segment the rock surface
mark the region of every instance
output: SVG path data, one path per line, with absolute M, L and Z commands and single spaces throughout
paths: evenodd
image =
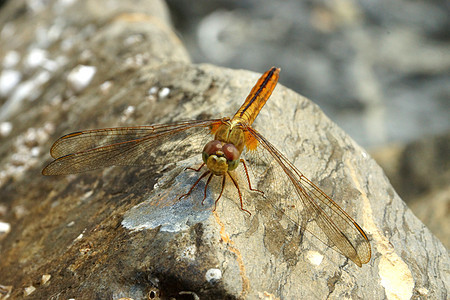
M 406 145 L 402 145 L 396 144 L 377 149 L 371 153 L 375 160 L 381 165 L 393 186 L 401 197 L 419 218 L 443 243 L 448 250 L 450 246 L 450 213 L 449 209 L 450 205 L 450 158 L 448 154 L 450 151 L 450 134 L 444 134 L 425 138 Z
M 450 265 L 447 250 L 411 212 L 395 192 L 379 167 L 368 154 L 327 118 L 312 102 L 279 85 L 253 126 L 278 148 L 309 178 L 335 199 L 368 233 L 372 248 L 372 261 L 360 268 L 306 233 L 300 243 L 298 235 L 290 233 L 276 220 L 269 221 L 257 208 L 256 198 L 247 197 L 251 216 L 240 210 L 235 193 L 229 186 L 213 213 L 211 199 L 203 206 L 195 196 L 171 205 L 161 205 L 162 200 L 172 201 L 189 186 L 189 174 L 183 167 L 201 161 L 200 154 L 187 160 L 181 154 L 179 164 L 147 168 L 113 168 L 62 177 L 42 177 L 39 172 L 49 159 L 48 150 L 55 139 L 63 134 L 83 129 L 165 123 L 183 120 L 216 118 L 233 115 L 260 75 L 248 71 L 230 70 L 208 65 L 191 65 L 182 45 L 171 30 L 164 5 L 157 1 L 136 1 L 125 4 L 121 1 L 54 1 L 43 7 L 30 5 L 33 2 L 9 1 L 0 14 L 2 75 L 16 71 L 17 84 L 2 93 L 1 121 L 0 168 L 1 221 L 8 225 L 0 237 L 0 295 L 14 299 L 25 296 L 29 299 L 74 299 L 163 298 L 205 299 L 266 298 L 270 299 L 323 298 L 403 299 L 416 298 L 445 299 L 448 295 Z

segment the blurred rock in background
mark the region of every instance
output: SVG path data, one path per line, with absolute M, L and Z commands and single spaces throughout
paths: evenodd
M 447 248 L 450 248 L 450 191 L 449 187 L 450 177 L 450 162 L 449 158 L 450 148 L 450 134 L 445 135 L 425 137 L 415 142 L 404 144 L 390 145 L 373 151 L 372 155 L 383 168 L 386 174 L 397 191 L 402 198 L 419 218 L 434 232 Z
M 340 126 L 361 145 L 367 148 L 384 168 L 401 197 L 412 206 L 415 212 L 442 240 L 449 247 L 448 234 L 439 234 L 440 229 L 449 228 L 450 178 L 449 180 L 450 83 L 450 9 L 447 1 L 354 1 L 350 0 L 322 1 L 201 1 L 189 2 L 177 0 L 168 0 L 173 21 L 194 62 L 207 62 L 228 67 L 247 69 L 262 72 L 272 65 L 282 68 L 280 82 L 314 101 Z M 435 217 L 423 217 L 435 211 L 432 201 L 439 201 L 442 206 L 438 209 L 440 225 L 433 225 L 428 221 Z M 423 201 L 424 209 L 419 203 L 419 198 Z

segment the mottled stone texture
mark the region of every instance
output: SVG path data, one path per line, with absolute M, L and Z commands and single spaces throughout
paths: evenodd
M 331 195 L 367 232 L 372 244 L 372 261 L 360 268 L 307 234 L 302 239 L 259 210 L 251 195 L 246 198 L 251 217 L 239 209 L 234 189 L 229 187 L 213 213 L 210 203 L 179 206 L 167 212 L 178 216 L 186 216 L 179 227 L 146 229 L 148 212 L 162 200 L 175 201 L 165 196 L 185 193 L 187 184 L 179 181 L 186 173 L 182 164 L 147 168 L 113 168 L 62 177 L 43 177 L 40 172 L 45 163 L 51 161 L 48 151 L 54 139 L 66 133 L 83 129 L 165 123 L 187 119 L 202 119 L 231 116 L 243 101 L 259 75 L 246 71 L 235 71 L 208 65 L 191 65 L 182 44 L 171 30 L 164 4 L 157 1 L 81 1 L 42 1 L 8 1 L 2 9 L 0 16 L 0 54 L 2 62 L 2 78 L 19 78 L 10 90 L 2 86 L 0 117 L 0 213 L 2 232 L 0 239 L 0 295 L 14 299 L 25 296 L 29 299 L 117 299 L 123 297 L 138 299 L 149 297 L 194 299 L 196 295 L 203 299 L 265 298 L 270 299 L 352 298 L 371 299 L 448 298 L 449 272 L 449 257 L 441 242 L 412 214 L 395 192 L 377 164 L 310 101 L 279 85 L 253 126 L 283 152 L 305 175 Z M 80 71 L 80 65 L 93 67 L 94 74 L 90 82 Z M 130 231 L 131 225 L 139 227 L 137 222 L 142 222 L 141 230 Z M 201 159 L 199 155 L 191 161 L 197 164 Z M 180 152 L 180 161 L 186 159 Z

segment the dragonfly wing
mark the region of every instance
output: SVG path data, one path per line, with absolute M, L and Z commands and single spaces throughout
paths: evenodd
M 261 144 L 254 150 L 246 151 L 245 157 L 255 178 L 258 190 L 263 191 L 267 202 L 290 221 L 311 233 L 324 243 L 347 257 L 359 266 L 369 261 L 371 256 L 370 244 L 366 235 L 359 225 L 329 197 L 301 173 L 293 164 L 259 133 L 251 127 L 245 127 L 246 131 Z
M 170 124 L 162 124 L 146 126 L 123 127 L 88 130 L 70 133 L 59 138 L 52 146 L 50 152 L 52 157 L 57 158 L 67 155 L 92 149 L 133 140 L 137 140 L 167 131 L 175 130 L 178 128 L 184 128 L 191 126 L 201 125 L 206 121 L 189 121 Z
M 78 173 L 111 166 L 134 166 L 168 164 L 182 160 L 195 155 L 200 155 L 206 138 L 211 134 L 210 126 L 222 122 L 221 118 L 216 120 L 182 122 L 165 125 L 161 125 L 115 128 L 90 130 L 69 134 L 56 141 L 51 150 L 52 156 L 57 158 L 42 170 L 43 175 L 60 175 Z

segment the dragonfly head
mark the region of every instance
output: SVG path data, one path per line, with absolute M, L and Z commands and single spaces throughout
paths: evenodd
M 230 143 L 225 143 L 217 140 L 213 140 L 205 145 L 202 153 L 202 157 L 204 162 L 214 175 L 221 175 L 228 171 L 232 171 L 238 166 L 239 162 L 240 153 L 234 145 Z
M 218 141 L 225 141 L 225 142 L 233 145 L 237 150 L 239 154 L 243 151 L 245 144 L 245 140 L 244 131 L 241 124 L 238 121 L 236 124 L 227 122 L 219 126 L 215 132 L 214 139 Z

